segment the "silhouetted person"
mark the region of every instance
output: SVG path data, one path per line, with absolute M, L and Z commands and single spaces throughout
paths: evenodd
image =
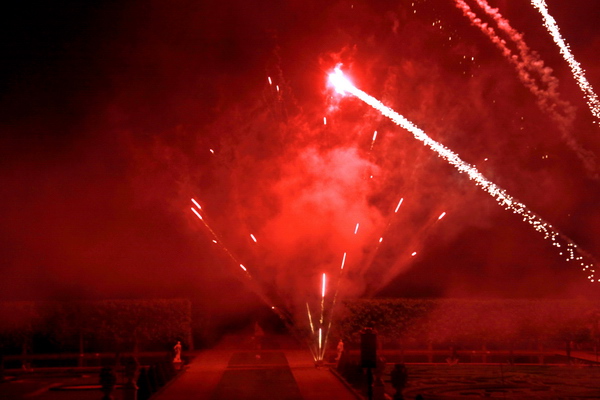
M 407 384 L 408 376 L 407 370 L 404 364 L 395 364 L 394 368 L 390 374 L 390 380 L 392 385 L 396 391 L 393 398 L 395 400 L 404 400 L 402 392 L 406 385 Z
M 106 366 L 101 369 L 100 374 L 100 382 L 102 392 L 104 393 L 103 400 L 112 400 L 113 398 L 112 394 L 117 380 L 116 374 L 113 367 Z
M 254 334 L 253 338 L 255 343 L 256 350 L 259 351 L 262 349 L 262 345 L 263 343 L 265 334 L 258 322 L 255 322 L 254 327 Z M 256 354 L 256 358 L 259 359 L 261 358 L 261 354 Z

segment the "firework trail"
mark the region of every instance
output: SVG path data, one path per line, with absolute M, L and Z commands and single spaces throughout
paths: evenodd
M 569 238 L 559 232 L 550 224 L 528 209 L 526 205 L 518 201 L 492 182 L 488 180 L 473 166 L 461 160 L 459 156 L 446 147 L 430 138 L 425 132 L 401 115 L 384 105 L 378 100 L 357 88 L 347 79 L 339 68 L 329 75 L 329 80 L 337 92 L 343 94 L 347 92 L 351 94 L 378 111 L 397 125 L 411 132 L 415 138 L 434 151 L 439 156 L 456 168 L 459 172 L 464 173 L 478 186 L 495 199 L 499 205 L 522 217 L 535 231 L 543 235 L 544 239 L 550 240 L 553 246 L 557 248 L 560 255 L 565 256 L 567 261 L 578 261 L 584 272 L 589 273 L 587 277 L 592 283 L 596 281 L 593 257 L 584 252 Z
M 559 80 L 553 76 L 551 68 L 545 66 L 539 55 L 528 47 L 524 40 L 523 35 L 510 26 L 509 22 L 494 8 L 490 7 L 486 0 L 476 0 L 477 3 L 516 47 L 518 54 L 514 54 L 507 41 L 499 36 L 494 28 L 487 23 L 482 21 L 464 0 L 455 0 L 456 5 L 470 21 L 472 25 L 479 28 L 500 50 L 502 54 L 515 68 L 519 78 L 525 87 L 536 97 L 539 107 L 551 117 L 556 123 L 562 138 L 577 155 L 593 178 L 598 179 L 598 172 L 594 154 L 584 148 L 572 137 L 571 132 L 575 115 L 575 109 L 570 103 L 561 99 L 558 90 Z
M 241 268 L 247 280 L 246 282 L 257 296 L 274 311 L 290 331 L 296 335 L 301 336 L 297 329 L 294 325 L 290 316 L 283 310 L 275 305 L 275 302 L 265 293 L 263 289 L 256 280 L 250 273 L 246 267 L 233 255 L 220 239 L 216 233 L 210 226 L 206 220 L 195 207 L 191 207 L 191 211 L 197 216 L 213 237 L 213 243 L 218 244 L 221 248 L 229 257 L 233 262 Z M 200 205 L 195 199 L 191 199 L 192 203 L 200 210 L 203 208 Z
M 407 243 L 403 244 L 404 249 L 403 258 L 408 259 L 415 257 L 418 253 L 415 249 L 421 250 L 423 246 L 421 242 L 423 238 L 427 237 L 431 229 L 438 224 L 440 220 L 446 216 L 447 212 L 443 212 L 440 214 L 433 214 L 429 217 L 427 222 L 421 225 L 420 228 L 411 234 L 411 238 Z M 378 283 L 381 287 L 385 285 L 398 275 L 398 271 L 392 268 L 387 268 L 378 278 Z M 369 269 L 371 268 L 376 258 L 376 252 L 369 261 Z M 373 287 L 368 295 L 372 295 L 379 288 Z M 378 244 L 376 251 L 381 246 Z M 398 265 L 402 263 L 395 263 Z
M 341 285 L 345 263 L 346 263 L 347 253 L 348 252 L 344 252 L 337 280 L 329 314 L 329 322 L 326 330 L 325 331 L 325 336 L 323 350 L 320 356 L 323 360 L 325 351 L 327 347 L 328 339 L 332 324 L 335 308 L 337 303 L 337 299 Z M 325 292 L 324 293 L 325 285 L 323 288 L 323 297 Z M 325 274 L 322 275 L 325 280 Z M 323 280 L 323 285 L 325 284 L 325 281 Z
M 568 64 L 578 85 L 585 95 L 587 104 L 591 112 L 597 120 L 600 120 L 600 103 L 597 95 L 594 91 L 590 83 L 586 79 L 584 71 L 575 59 L 570 51 L 569 46 L 562 37 L 556 22 L 554 18 L 549 13 L 545 0 L 532 0 L 531 2 L 534 7 L 538 9 L 542 16 L 544 21 L 544 25 L 558 46 L 563 57 Z

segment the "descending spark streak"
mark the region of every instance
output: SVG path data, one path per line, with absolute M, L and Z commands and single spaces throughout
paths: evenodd
M 195 199 L 192 198 L 191 200 L 196 207 L 200 210 L 202 210 L 202 208 Z
M 327 274 L 323 273 L 322 280 L 322 298 L 326 297 L 325 296 L 326 288 L 326 275 Z
M 345 251 L 343 257 L 340 270 L 343 270 L 344 268 L 345 263 L 347 254 Z
M 355 228 L 354 233 L 356 235 L 358 231 L 359 227 L 359 223 L 357 223 Z
M 373 134 L 372 142 L 370 148 L 370 150 L 372 150 L 377 136 L 377 131 L 374 131 L 374 136 Z
M 443 212 L 438 218 L 438 220 L 441 220 L 446 214 L 446 212 Z
M 272 85 L 272 81 L 270 76 L 269 75 L 268 80 L 269 84 Z
M 250 234 L 251 239 L 256 243 L 257 243 L 257 241 L 256 237 L 252 234 Z
M 266 294 L 264 290 L 243 264 L 239 262 L 236 258 L 223 243 L 219 239 L 217 235 L 207 222 L 194 207 L 191 207 L 192 212 L 199 218 L 207 229 L 211 234 L 213 238 L 212 243 L 219 244 L 221 248 L 230 258 L 235 263 L 244 271 L 246 277 L 248 278 L 246 282 L 254 292 L 265 304 L 269 305 L 276 314 L 290 331 L 299 338 L 303 336 L 296 326 L 292 323 L 291 318 L 288 314 L 279 308 L 274 306 L 274 302 L 270 296 Z M 314 358 L 316 359 L 315 352 L 309 347 Z M 199 206 L 197 202 L 192 198 L 193 203 Z
M 396 208 L 394 212 L 397 213 L 400 207 L 403 202 L 403 198 L 401 198 L 398 203 Z
M 590 273 L 588 279 L 592 282 L 596 281 L 593 257 L 582 251 L 571 239 L 557 231 L 553 226 L 528 209 L 526 205 L 518 201 L 492 182 L 486 179 L 476 168 L 461 160 L 459 156 L 446 147 L 430 138 L 426 133 L 404 117 L 383 104 L 378 100 L 357 88 L 346 78 L 338 67 L 329 76 L 330 81 L 339 93 L 349 93 L 375 109 L 401 127 L 412 133 L 415 138 L 419 140 L 462 173 L 466 173 L 469 178 L 495 199 L 499 205 L 522 217 L 535 231 L 543 235 L 545 239 L 551 239 L 552 245 L 560 249 L 567 248 L 559 251 L 559 255 L 567 255 L 567 261 L 579 261 L 584 270 Z M 588 262 L 584 261 L 584 257 L 592 260 Z
M 595 117 L 600 120 L 600 103 L 597 95 L 590 84 L 585 77 L 585 73 L 570 51 L 569 46 L 562 37 L 556 22 L 554 18 L 549 13 L 545 0 L 531 0 L 532 5 L 540 12 L 544 20 L 544 25 L 558 46 L 563 57 L 570 67 L 573 75 L 587 99 L 587 103 L 590 110 Z
M 191 207 L 192 212 L 202 221 L 204 225 L 213 237 L 213 243 L 220 244 L 220 246 L 231 259 L 242 268 L 249 277 L 252 277 L 247 270 L 236 258 L 229 250 L 228 248 L 224 246 L 222 242 L 214 231 L 206 221 L 201 215 L 195 208 Z

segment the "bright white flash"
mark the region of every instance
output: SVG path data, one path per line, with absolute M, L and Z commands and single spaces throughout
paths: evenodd
M 347 79 L 339 67 L 335 67 L 335 71 L 329 74 L 329 81 L 331 85 L 335 88 L 336 92 L 340 94 L 344 94 L 350 90 L 347 90 L 353 86 L 351 82 Z

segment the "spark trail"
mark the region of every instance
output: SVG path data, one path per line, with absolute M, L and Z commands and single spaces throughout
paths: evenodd
M 590 83 L 586 79 L 585 73 L 580 64 L 575 59 L 570 50 L 569 46 L 562 37 L 556 22 L 554 18 L 549 13 L 545 0 L 531 0 L 532 5 L 539 11 L 542 16 L 544 21 L 544 25 L 559 48 L 561 54 L 571 69 L 571 71 L 578 85 L 586 97 L 586 102 L 591 112 L 597 120 L 600 120 L 600 102 Z
M 550 240 L 561 256 L 565 256 L 567 261 L 576 261 L 587 274 L 588 281 L 596 282 L 594 260 L 590 255 L 582 251 L 571 239 L 557 231 L 552 225 L 528 209 L 526 205 L 511 197 L 507 192 L 488 180 L 473 166 L 465 162 L 456 154 L 446 147 L 430 138 L 426 133 L 404 117 L 385 105 L 375 98 L 357 88 L 346 78 L 338 66 L 329 76 L 329 81 L 338 93 L 349 93 L 378 111 L 397 125 L 409 131 L 418 140 L 435 152 L 440 157 L 456 168 L 459 172 L 464 173 L 495 200 L 502 207 L 522 217 L 523 221 L 527 223 L 537 232 L 543 235 L 544 239 Z
M 225 245 L 198 210 L 202 210 L 201 206 L 195 199 L 191 199 L 192 202 L 198 209 L 191 207 L 191 210 L 200 220 L 213 237 L 213 243 L 218 244 L 227 255 L 243 272 L 246 278 L 245 284 L 246 282 L 253 292 L 266 304 L 270 307 L 292 333 L 300 337 L 302 337 L 294 325 L 289 315 L 283 310 L 275 305 L 275 301 L 266 294 L 263 288 L 256 279 L 252 276 L 247 267 L 242 264 Z
M 573 122 L 575 118 L 575 109 L 570 103 L 562 99 L 558 90 L 559 82 L 557 78 L 553 76 L 551 68 L 545 66 L 543 61 L 537 53 L 531 50 L 524 40 L 522 34 L 512 28 L 508 20 L 502 16 L 496 8 L 492 8 L 485 0 L 475 0 L 479 6 L 495 23 L 499 31 L 503 32 L 507 39 L 503 39 L 490 24 L 482 21 L 464 0 L 455 0 L 456 5 L 470 21 L 472 25 L 480 29 L 501 52 L 504 57 L 515 67 L 518 77 L 526 88 L 536 97 L 539 108 L 550 116 L 556 124 L 562 138 L 568 146 L 580 159 L 593 179 L 598 179 L 598 172 L 594 154 L 582 147 L 572 135 Z M 517 53 L 513 52 L 509 46 L 509 40 L 516 47 Z

